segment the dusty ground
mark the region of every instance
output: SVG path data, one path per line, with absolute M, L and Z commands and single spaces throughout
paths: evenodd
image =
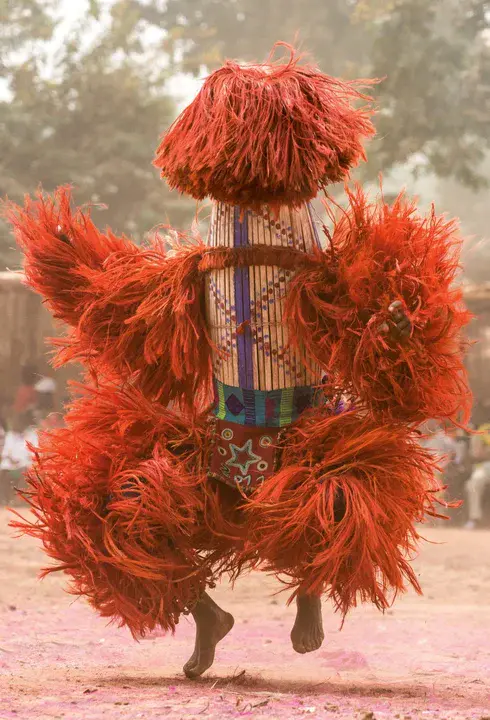
M 44 559 L 33 541 L 10 539 L 5 511 L 0 511 L 0 718 L 66 718 L 70 720 L 124 719 L 261 717 L 286 719 L 300 717 L 378 719 L 384 718 L 456 720 L 460 718 L 490 719 L 490 533 L 432 529 L 426 535 L 439 545 L 426 544 L 417 565 L 426 593 L 424 599 L 408 594 L 385 617 L 367 607 L 353 613 L 340 633 L 338 619 L 325 607 L 326 642 L 320 651 L 310 656 L 298 656 L 291 650 L 288 638 L 294 609 L 284 607 L 283 598 L 270 597 L 277 585 L 259 574 L 244 579 L 232 594 L 226 586 L 218 589 L 214 596 L 236 616 L 236 626 L 219 649 L 214 668 L 199 682 L 188 682 L 179 671 L 193 647 L 193 626 L 186 618 L 174 638 L 157 637 L 134 644 L 126 631 L 106 626 L 82 603 L 62 593 L 62 578 L 51 578 L 39 584 L 34 578 Z

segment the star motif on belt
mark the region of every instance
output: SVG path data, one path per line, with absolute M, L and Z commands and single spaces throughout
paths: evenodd
M 247 474 L 251 465 L 258 463 L 261 459 L 261 457 L 252 452 L 252 439 L 249 439 L 244 445 L 240 447 L 231 443 L 229 445 L 232 457 L 225 464 L 230 467 L 235 467 L 239 469 L 243 475 Z

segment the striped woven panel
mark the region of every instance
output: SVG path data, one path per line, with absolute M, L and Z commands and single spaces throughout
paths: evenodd
M 284 307 L 290 283 L 296 272 L 296 267 L 288 269 L 272 265 L 255 264 L 211 270 L 206 273 L 206 310 L 208 326 L 215 351 L 213 361 L 215 378 L 226 385 L 268 392 L 286 388 L 318 386 L 321 382 L 324 371 L 313 363 L 305 365 L 303 350 L 292 345 L 284 318 Z M 320 245 L 311 209 L 307 204 L 296 210 L 285 207 L 281 208 L 277 217 L 266 208 L 260 213 L 249 211 L 243 212 L 238 208 L 216 202 L 213 207 L 208 242 L 209 249 L 238 250 L 251 254 L 256 247 L 259 259 L 261 249 L 267 248 L 273 251 L 289 250 L 305 257 Z M 302 266 L 298 259 L 297 270 Z
M 215 379 L 214 384 L 214 413 L 219 420 L 225 420 L 237 424 L 258 427 L 286 427 L 295 421 L 308 408 L 325 404 L 325 396 L 320 387 L 291 387 L 268 391 L 253 390 L 227 385 Z

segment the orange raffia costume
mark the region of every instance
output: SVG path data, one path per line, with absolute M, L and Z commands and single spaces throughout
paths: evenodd
M 178 237 L 169 253 L 161 239 L 142 249 L 124 237 L 98 231 L 86 210 L 73 209 L 67 188 L 8 211 L 24 254 L 27 282 L 44 297 L 54 316 L 71 327 L 59 350 L 56 362 L 81 361 L 87 369 L 87 385 L 76 389 L 65 427 L 43 434 L 29 477 L 28 499 L 36 519 L 17 523 L 21 529 L 41 540 L 55 567 L 71 576 L 71 592 L 86 596 L 99 613 L 128 626 L 136 638 L 158 626 L 169 631 L 225 571 L 237 576 L 246 567 L 262 568 L 282 576 L 294 593 L 326 594 L 343 614 L 362 600 L 383 608 L 408 583 L 420 589 L 408 558 L 419 537 L 415 525 L 434 510 L 433 460 L 417 443 L 417 424 L 434 417 L 464 421 L 471 403 L 462 360 L 461 330 L 470 318 L 453 283 L 458 269 L 459 242 L 454 224 L 434 214 L 420 217 L 413 202 L 401 195 L 390 207 L 382 199 L 371 204 L 360 187 L 348 190 L 348 207 L 330 215 L 333 222 L 321 244 L 309 201 L 329 184 L 346 178 L 350 168 L 365 156 L 361 140 L 374 132 L 361 84 L 330 78 L 292 53 L 288 62 L 243 67 L 231 61 L 208 78 L 196 98 L 163 137 L 154 162 L 170 186 L 199 199 L 211 197 L 213 204 L 208 242 Z M 390 323 L 389 304 L 401 300 L 412 325 L 411 336 L 402 345 L 379 333 L 381 324 Z

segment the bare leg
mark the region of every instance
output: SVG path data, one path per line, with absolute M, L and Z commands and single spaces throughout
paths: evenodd
M 295 651 L 302 654 L 318 650 L 322 645 L 324 638 L 320 597 L 309 595 L 299 594 L 296 599 L 297 605 L 297 613 L 295 622 L 291 634 L 291 639 L 293 647 Z
M 224 638 L 232 628 L 234 624 L 234 619 L 232 615 L 224 611 L 205 593 L 192 612 L 196 625 L 196 635 L 195 648 L 191 657 L 184 666 L 184 673 L 189 678 L 196 678 L 203 674 L 214 663 L 215 649 L 218 642 Z

